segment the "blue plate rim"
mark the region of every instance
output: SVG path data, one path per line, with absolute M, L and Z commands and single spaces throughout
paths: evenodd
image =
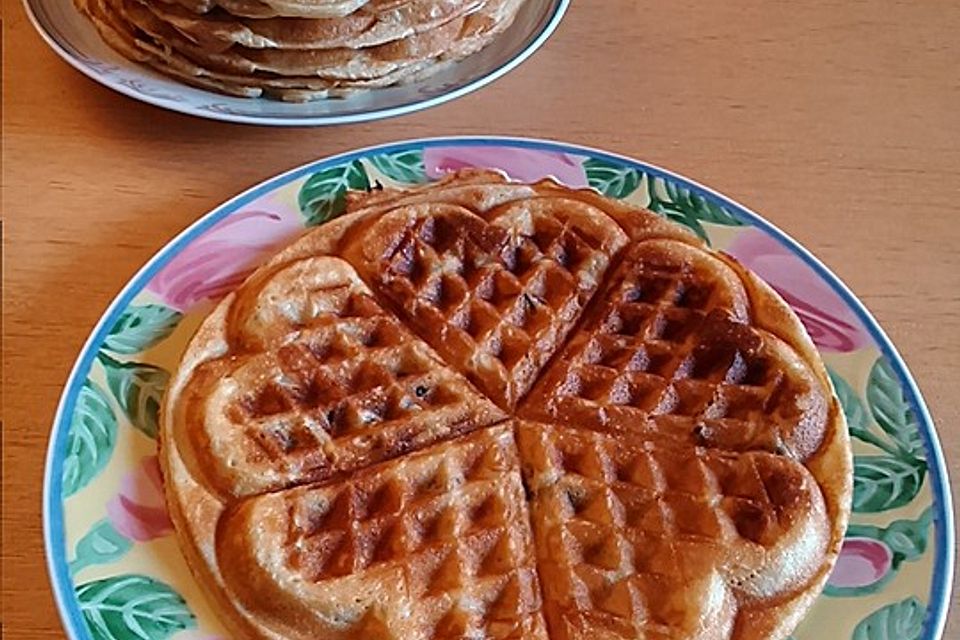
M 935 512 L 935 551 L 933 576 L 921 640 L 940 640 L 947 620 L 955 566 L 953 552 L 955 541 L 954 514 L 946 462 L 931 414 L 908 367 L 885 332 L 866 307 L 842 281 L 805 247 L 754 211 L 706 186 L 663 168 L 622 155 L 584 146 L 550 140 L 505 136 L 451 136 L 412 139 L 371 146 L 325 157 L 296 167 L 255 185 L 208 212 L 164 245 L 134 275 L 111 302 L 86 341 L 67 379 L 54 418 L 45 459 L 42 512 L 44 543 L 48 572 L 60 616 L 71 640 L 85 640 L 89 637 L 73 592 L 74 588 L 67 564 L 63 526 L 62 475 L 51 470 L 62 468 L 70 417 L 77 397 L 99 347 L 120 314 L 161 268 L 207 229 L 252 201 L 292 181 L 327 167 L 378 154 L 433 147 L 501 146 L 585 156 L 616 163 L 679 183 L 699 194 L 718 200 L 742 220 L 764 231 L 802 259 L 852 308 L 881 351 L 890 361 L 914 411 L 920 419 Z
M 56 34 L 41 18 L 37 10 L 40 0 L 20 0 L 30 22 L 45 43 L 67 64 L 98 84 L 127 97 L 159 108 L 190 116 L 218 121 L 249 125 L 288 127 L 334 126 L 367 122 L 401 116 L 429 109 L 456 100 L 491 84 L 515 69 L 535 54 L 555 32 L 567 11 L 572 0 L 557 0 L 551 13 L 538 34 L 512 58 L 462 86 L 432 98 L 420 99 L 392 107 L 336 116 L 315 116 L 307 117 L 257 116 L 194 108 L 182 103 L 143 93 L 125 84 L 108 82 L 71 52 L 72 47 L 66 42 L 61 42 L 62 34 Z M 195 88 L 214 97 L 224 97 L 214 92 Z

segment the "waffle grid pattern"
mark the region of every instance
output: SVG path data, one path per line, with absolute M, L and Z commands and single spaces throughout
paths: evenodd
M 694 608 L 708 601 L 705 579 L 714 567 L 721 566 L 725 551 L 740 538 L 766 544 L 777 523 L 762 518 L 779 510 L 770 495 L 755 455 L 729 457 L 711 451 L 662 449 L 648 442 L 629 447 L 602 434 L 573 430 L 562 433 L 552 428 L 527 424 L 520 426 L 520 446 L 528 484 L 534 487 L 533 514 L 546 601 L 560 605 L 547 608 L 552 628 L 563 629 L 569 622 L 586 628 L 588 623 L 616 632 L 618 638 L 669 638 L 699 618 Z M 679 606 L 676 594 L 686 592 Z
M 536 216 L 532 233 L 526 236 L 495 225 L 473 226 L 466 234 L 447 217 L 437 216 L 418 219 L 404 233 L 373 283 L 403 312 L 414 308 L 414 313 L 405 313 L 415 329 L 447 360 L 463 369 L 471 380 L 502 407 L 511 408 L 529 388 L 539 370 L 580 313 L 610 258 L 569 225 L 545 216 Z
M 394 317 L 386 313 L 369 294 L 354 286 L 314 290 L 313 297 L 324 302 L 321 312 L 289 330 L 288 336 L 272 339 L 280 346 L 271 346 L 271 336 L 244 335 L 235 341 L 256 347 L 253 354 L 242 355 L 229 373 L 243 392 L 229 392 L 223 408 L 231 429 L 240 430 L 249 449 L 267 465 L 282 470 L 285 485 L 320 479 L 429 444 L 431 436 L 422 435 L 432 427 L 440 438 L 493 421 L 475 410 L 477 401 L 487 404 L 465 380 L 450 370 Z M 475 424 L 463 424 L 464 416 L 470 416 Z
M 561 371 L 550 372 L 522 408 L 522 414 L 546 421 L 560 414 L 581 426 L 604 431 L 624 431 L 701 446 L 743 451 L 758 449 L 787 454 L 791 427 L 802 421 L 805 409 L 797 399 L 804 395 L 764 349 L 760 337 L 718 302 L 732 296 L 718 284 L 697 282 L 693 274 L 676 264 L 650 265 L 637 253 L 627 256 L 613 278 L 614 286 L 604 292 L 603 305 L 567 348 Z
M 434 623 L 430 638 L 506 638 L 529 623 L 524 619 L 539 612 L 539 600 L 516 452 L 508 429 L 487 429 L 445 448 L 410 457 L 402 467 L 364 473 L 334 487 L 294 490 L 287 500 L 292 517 L 289 564 L 309 581 L 320 582 L 393 563 L 403 567 L 404 587 L 415 604 Z
M 261 386 L 237 403 L 236 410 L 249 425 L 249 435 L 271 459 L 285 458 L 314 448 L 330 439 L 349 438 L 360 432 L 378 432 L 393 422 L 403 421 L 434 404 L 440 405 L 458 401 L 458 391 L 432 372 L 438 364 L 408 340 L 408 334 L 397 321 L 386 315 L 364 294 L 350 296 L 344 309 L 325 314 L 311 327 L 303 331 L 297 340 L 277 349 L 270 375 L 260 378 Z

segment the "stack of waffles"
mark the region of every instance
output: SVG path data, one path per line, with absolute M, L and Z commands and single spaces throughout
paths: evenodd
M 75 0 L 81 11 L 91 19 L 107 43 L 123 55 L 190 84 L 236 96 L 255 97 L 266 95 L 291 102 L 342 96 L 361 89 L 384 87 L 424 77 L 485 47 L 511 24 L 523 0 Z
M 851 464 L 846 428 L 824 367 L 798 320 L 776 293 L 730 258 L 710 250 L 685 231 L 647 211 L 549 181 L 526 186 L 486 171 L 467 171 L 416 190 L 348 194 L 348 214 L 313 230 L 271 259 L 211 313 L 188 346 L 164 404 L 161 446 L 168 500 L 185 556 L 236 637 L 256 639 L 361 638 L 372 640 L 497 639 L 776 640 L 787 636 L 819 592 L 836 557 L 849 512 Z

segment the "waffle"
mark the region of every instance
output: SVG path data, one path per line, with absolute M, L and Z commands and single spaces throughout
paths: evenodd
M 376 46 L 424 32 L 444 24 L 478 8 L 482 3 L 478 0 L 418 0 L 397 4 L 397 0 L 383 0 L 371 2 L 355 12 L 341 18 L 317 19 L 285 18 L 253 19 L 235 16 L 219 8 L 202 17 L 178 5 L 173 5 L 163 0 L 138 0 L 157 19 L 175 29 L 185 38 L 204 50 L 222 53 L 235 45 L 257 49 L 358 49 Z
M 757 601 L 767 602 L 792 593 L 811 579 L 823 562 L 830 534 L 822 496 L 815 480 L 803 466 L 789 458 L 756 451 L 737 456 L 704 448 L 674 448 L 650 441 L 526 423 L 519 426 L 519 444 L 527 478 L 547 618 L 553 639 L 568 640 L 602 637 L 651 639 L 672 638 L 727 638 L 735 635 L 736 616 Z M 752 637 L 776 637 L 772 630 L 783 627 L 783 620 L 753 622 Z M 761 624 L 770 626 L 765 635 L 758 634 Z
M 345 48 L 323 49 L 248 49 L 232 48 L 221 52 L 211 51 L 190 41 L 135 0 L 108 0 L 136 28 L 159 42 L 164 42 L 176 52 L 200 66 L 216 72 L 240 75 L 248 75 L 269 73 L 284 76 L 308 76 L 314 74 L 328 79 L 365 80 L 380 77 L 401 68 L 442 54 L 456 39 L 463 27 L 464 18 L 454 19 L 428 32 L 359 51 Z
M 641 433 L 647 438 L 668 439 L 691 445 L 746 451 L 760 449 L 805 460 L 821 446 L 827 415 L 827 396 L 810 367 L 777 336 L 749 325 L 749 297 L 740 277 L 722 259 L 685 244 L 663 239 L 630 246 L 589 318 L 525 404 L 522 414 L 539 419 L 566 419 L 582 427 L 606 431 Z
M 322 637 L 338 620 L 361 637 L 547 638 L 541 611 L 532 540 L 512 431 L 502 426 L 470 435 L 452 444 L 430 448 L 393 465 L 372 467 L 335 486 L 308 486 L 251 498 L 227 512 L 221 524 L 224 543 L 217 551 L 225 583 L 247 610 L 290 624 L 290 612 L 297 611 L 296 625 L 286 633 Z M 260 585 L 275 591 L 266 599 Z
M 225 495 L 243 496 L 330 477 L 337 473 L 351 471 L 445 437 L 496 421 L 503 415 L 372 299 L 369 292 L 350 266 L 335 257 L 317 257 L 281 267 L 259 286 L 251 286 L 233 300 L 216 347 L 227 347 L 227 354 L 206 361 L 194 371 L 177 420 L 209 483 Z M 280 299 L 285 306 L 282 310 L 275 306 Z
M 690 234 L 646 211 L 549 181 L 519 185 L 491 171 L 466 170 L 412 190 L 379 189 L 346 194 L 347 214 L 312 230 L 268 261 L 202 323 L 171 382 L 162 412 L 161 453 L 171 514 L 188 561 L 236 637 L 261 640 L 358 637 L 397 640 L 525 639 L 783 640 L 820 591 L 836 558 L 849 513 L 852 470 L 846 427 L 823 366 L 797 318 L 771 289 L 727 256 L 709 250 Z
M 575 322 L 595 290 L 614 253 L 626 242 L 623 232 L 598 210 L 559 198 L 536 198 L 508 203 L 487 212 L 485 220 L 464 207 L 446 204 L 413 204 L 394 208 L 357 234 L 346 250 L 362 273 L 401 316 L 449 362 L 455 365 L 502 407 L 510 409 L 525 392 Z
M 252 98 L 266 96 L 286 101 L 299 102 L 316 99 L 344 97 L 356 91 L 389 86 L 429 71 L 429 62 L 410 66 L 373 80 L 338 80 L 320 77 L 296 76 L 241 75 L 217 72 L 198 65 L 189 59 L 159 44 L 135 28 L 103 0 L 75 0 L 87 16 L 94 22 L 103 38 L 114 48 L 130 59 L 141 62 L 192 85 L 235 96 Z
M 220 7 L 235 15 L 254 18 L 286 16 L 320 19 L 343 18 L 364 7 L 371 0 L 165 0 L 185 7 L 199 14 L 205 14 Z
M 256 0 L 224 0 L 216 5 L 203 2 L 156 0 L 74 0 L 80 11 L 89 17 L 107 43 L 123 55 L 193 85 L 243 97 L 269 96 L 292 102 L 345 96 L 351 93 L 424 78 L 483 48 L 511 25 L 524 0 L 373 0 L 369 2 L 333 3 L 304 2 L 263 4 Z M 308 9 L 322 14 L 305 17 Z

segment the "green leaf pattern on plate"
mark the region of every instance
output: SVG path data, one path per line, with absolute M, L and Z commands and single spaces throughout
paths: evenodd
M 844 413 L 851 435 L 860 439 L 869 429 L 868 418 L 862 402 L 856 392 L 846 380 L 834 371 L 828 368 L 828 373 Z
M 922 629 L 926 608 L 917 598 L 911 597 L 899 602 L 888 605 L 876 611 L 860 622 L 856 627 L 852 636 L 852 640 L 919 640 Z
M 309 177 L 299 191 L 298 202 L 300 210 L 308 226 L 316 225 L 341 215 L 345 209 L 345 195 L 348 190 L 369 190 L 370 184 L 365 169 L 359 159 L 351 162 L 322 170 Z
M 156 438 L 159 426 L 159 413 L 163 394 L 169 379 L 168 372 L 153 365 L 134 362 L 119 362 L 100 352 L 99 357 L 106 371 L 107 383 L 112 393 L 133 426 L 151 438 Z
M 920 434 L 918 421 L 912 408 L 904 396 L 901 386 L 888 361 L 884 358 L 879 358 L 872 367 L 867 388 L 867 399 L 873 418 L 880 427 L 906 456 L 921 458 L 923 454 L 923 444 Z
M 368 158 L 369 162 L 379 171 L 386 176 L 395 181 L 408 184 L 418 184 L 426 181 L 426 172 L 424 164 L 422 151 L 417 149 L 391 153 L 386 153 Z
M 625 198 L 632 194 L 639 187 L 642 174 L 635 169 L 626 167 L 618 163 L 613 163 L 603 160 L 590 158 L 584 161 L 584 169 L 589 185 L 604 195 L 615 198 Z
M 181 313 L 162 305 L 150 304 L 140 306 L 134 305 L 127 308 L 113 326 L 103 344 L 103 349 L 119 354 L 131 355 L 143 351 L 168 337 L 176 327 L 182 317 Z
M 88 379 L 81 388 L 74 409 L 70 427 L 67 438 L 66 453 L 62 474 L 62 496 L 68 497 L 84 487 L 101 472 L 106 465 L 114 449 L 117 435 L 117 420 L 106 396 L 99 386 Z
M 933 514 L 932 507 L 927 507 L 918 519 L 905 519 L 897 520 L 884 528 L 867 525 L 851 525 L 847 532 L 847 537 L 868 537 L 883 541 L 893 553 L 892 566 L 895 570 L 905 561 L 915 561 L 926 551 L 929 533 L 933 520 Z
M 182 597 L 166 584 L 144 575 L 120 575 L 79 585 L 75 589 L 82 614 L 92 637 L 96 640 L 163 640 L 180 631 L 196 626 L 195 618 Z
M 730 226 L 741 226 L 745 224 L 724 207 L 707 198 L 669 180 L 639 171 L 621 164 L 598 159 L 591 158 L 584 161 L 584 169 L 589 185 L 608 197 L 623 199 L 631 195 L 645 182 L 649 201 L 647 207 L 651 210 L 689 228 L 703 240 L 709 243 L 709 237 L 701 222 Z
M 864 513 L 876 513 L 901 507 L 911 502 L 918 493 L 925 477 L 926 466 L 890 456 L 856 456 L 854 462 L 854 486 L 853 507 L 854 511 Z
M 132 543 L 115 529 L 109 520 L 105 519 L 96 523 L 76 544 L 74 560 L 69 563 L 70 573 L 74 575 L 87 566 L 110 563 L 125 555 L 132 547 Z
M 850 435 L 881 450 L 885 455 L 856 456 L 854 470 L 854 511 L 872 513 L 894 509 L 909 503 L 919 492 L 926 474 L 926 464 L 922 457 L 922 443 L 919 439 L 919 426 L 888 363 L 881 357 L 873 364 L 867 387 L 867 398 L 870 408 L 869 416 L 863 402 L 851 385 L 833 370 L 829 372 L 848 424 Z
M 903 561 L 913 561 L 919 558 L 927 549 L 929 531 L 933 522 L 933 509 L 929 506 L 917 520 L 897 520 L 881 531 L 881 538 L 890 548 L 894 552 L 893 563 L 894 568 L 898 568 Z
M 702 222 L 731 226 L 743 226 L 742 222 L 724 207 L 686 187 L 682 187 L 669 180 L 647 175 L 647 185 L 650 201 L 648 205 L 649 209 L 687 227 L 708 244 L 710 240 Z

